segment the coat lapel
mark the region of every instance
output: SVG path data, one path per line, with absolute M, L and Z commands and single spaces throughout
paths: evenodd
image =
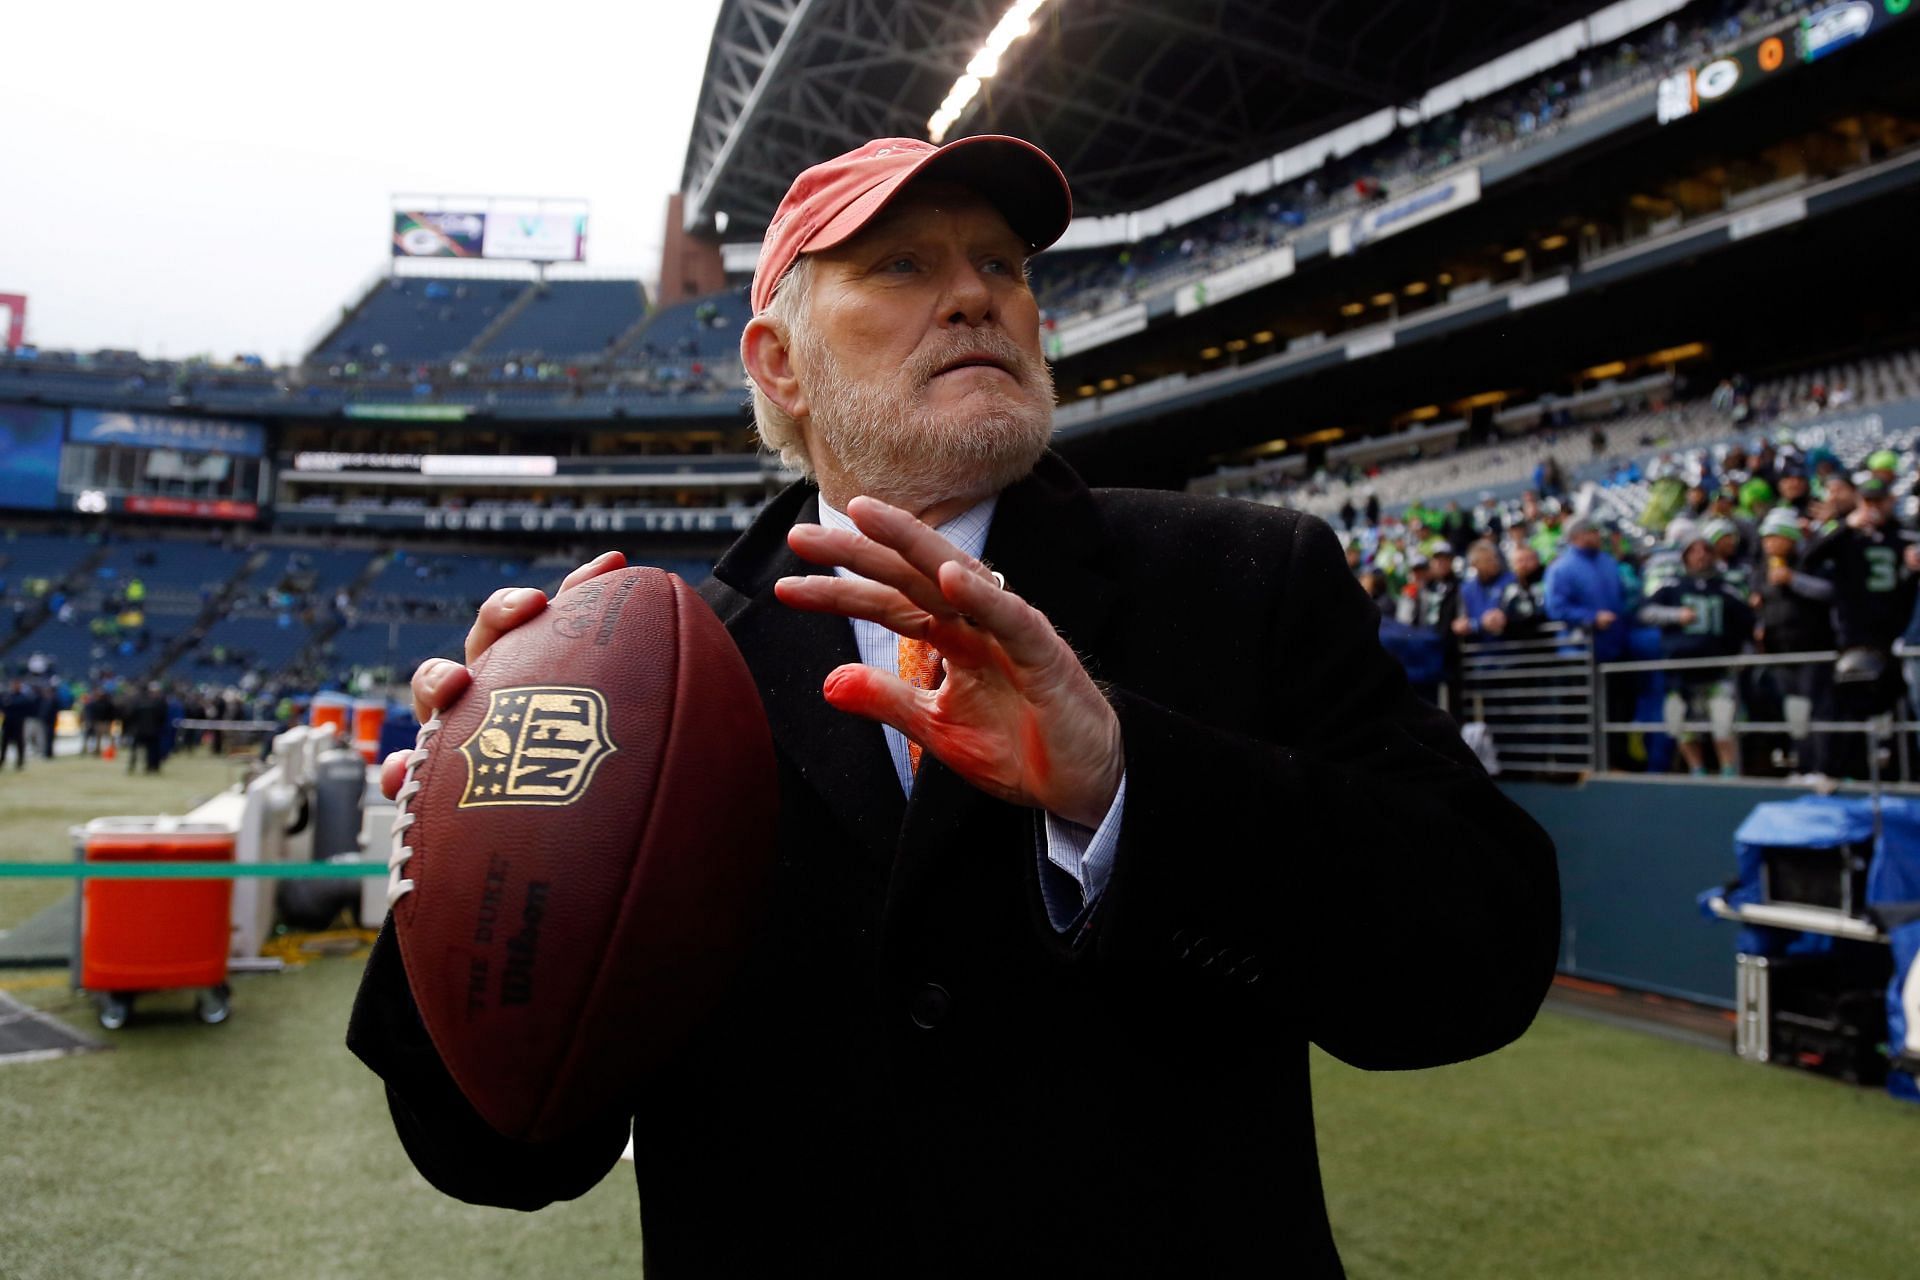
M 906 804 L 879 725 L 835 710 L 821 695 L 825 676 L 839 665 L 860 661 L 849 622 L 841 617 L 790 610 L 774 597 L 773 585 L 782 576 L 831 572 L 800 559 L 785 544 L 786 531 L 794 524 L 818 522 L 818 498 L 811 486 L 797 485 L 779 497 L 714 569 L 715 577 L 749 599 L 729 623 L 729 631 L 755 677 L 776 744 L 849 831 L 855 834 L 867 855 L 883 869 L 892 862 Z

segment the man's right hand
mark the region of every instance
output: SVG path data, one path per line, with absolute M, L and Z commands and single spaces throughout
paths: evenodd
M 505 633 L 542 613 L 548 597 L 539 588 L 500 588 L 481 606 L 464 644 L 464 664 L 443 658 L 430 659 L 420 665 L 411 679 L 415 719 L 423 723 L 452 704 L 471 683 L 470 664 Z M 611 550 L 572 571 L 561 583 L 562 592 L 599 575 L 626 567 L 624 554 Z M 413 752 L 409 749 L 392 752 L 382 764 L 381 791 L 390 799 L 395 798 L 404 779 L 405 764 Z
M 1601 610 L 1594 615 L 1594 625 L 1597 630 L 1604 630 L 1610 628 L 1618 618 L 1611 611 Z

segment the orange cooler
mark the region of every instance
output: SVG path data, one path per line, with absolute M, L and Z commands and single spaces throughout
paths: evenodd
M 333 725 L 337 741 L 344 743 L 349 739 L 349 719 L 353 701 L 342 694 L 319 693 L 312 698 L 310 706 L 310 723 L 316 727 Z
M 87 880 L 84 885 L 81 919 L 80 987 L 93 992 L 134 992 L 181 988 L 220 988 L 226 983 L 231 920 L 232 880 Z M 87 862 L 234 861 L 235 831 L 216 824 L 144 817 L 97 819 L 84 828 L 84 851 Z
M 352 746 L 367 763 L 377 763 L 380 741 L 386 715 L 387 705 L 384 699 L 356 699 L 352 705 Z

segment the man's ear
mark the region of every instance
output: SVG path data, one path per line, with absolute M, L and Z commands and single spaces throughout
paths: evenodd
M 745 369 L 763 394 L 792 418 L 800 420 L 807 416 L 809 409 L 806 396 L 795 373 L 790 346 L 783 328 L 775 321 L 765 316 L 756 316 L 748 322 L 742 333 L 741 352 Z

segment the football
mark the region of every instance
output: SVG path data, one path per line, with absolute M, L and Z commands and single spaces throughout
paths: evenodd
M 778 784 L 768 726 L 749 671 L 719 620 L 681 578 L 654 568 L 634 568 L 602 575 L 556 596 L 542 614 L 504 635 L 472 664 L 473 684 L 445 713 L 423 726 L 398 796 L 388 895 L 408 982 L 433 1043 L 461 1091 L 488 1125 L 507 1137 L 535 1141 L 564 1134 L 620 1103 L 686 1036 L 718 999 L 760 915 L 771 867 Z

